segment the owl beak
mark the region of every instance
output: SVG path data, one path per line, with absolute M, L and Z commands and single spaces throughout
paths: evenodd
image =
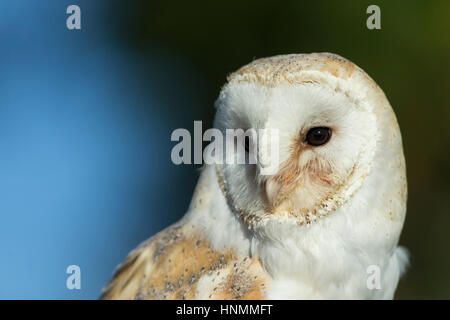
M 270 205 L 273 206 L 276 204 L 282 188 L 282 183 L 274 179 L 269 179 L 265 181 L 265 190 L 267 199 Z

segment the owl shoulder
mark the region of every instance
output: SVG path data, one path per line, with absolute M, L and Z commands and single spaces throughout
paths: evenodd
M 104 289 L 101 298 L 106 299 L 264 299 L 268 276 L 264 271 L 258 258 L 243 257 L 237 256 L 230 250 L 214 250 L 209 243 L 193 225 L 178 223 L 162 231 L 143 243 L 129 254 L 127 258 L 117 269 L 111 281 Z

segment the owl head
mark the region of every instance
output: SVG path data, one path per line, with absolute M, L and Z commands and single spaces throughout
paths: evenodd
M 401 137 L 394 113 L 383 92 L 364 71 L 351 62 L 337 55 L 325 53 L 283 55 L 256 60 L 230 75 L 216 103 L 215 127 L 225 134 L 228 129 L 242 129 L 242 133 L 252 129 L 258 134 L 235 140 L 246 144 L 244 148 L 226 149 L 227 157 L 238 157 L 255 149 L 257 163 L 225 163 L 216 165 L 218 179 L 230 207 L 241 219 L 251 226 L 275 220 L 291 221 L 299 225 L 308 225 L 324 216 L 328 216 L 354 198 L 361 197 L 358 193 L 369 177 L 376 177 L 380 182 L 374 193 L 374 198 L 393 189 L 400 189 L 406 182 Z M 260 132 L 276 134 L 276 144 L 271 146 L 267 137 L 261 137 Z M 277 168 L 269 174 L 263 174 L 267 161 L 273 164 L 276 160 Z M 406 191 L 400 196 L 406 198 Z

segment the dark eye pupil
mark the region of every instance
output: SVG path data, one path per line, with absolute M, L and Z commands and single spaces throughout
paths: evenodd
M 246 137 L 245 135 L 244 142 L 245 151 L 248 153 L 250 149 L 250 139 L 247 135 Z
M 328 142 L 331 136 L 331 131 L 329 128 L 325 127 L 316 127 L 309 130 L 306 137 L 306 142 L 311 145 L 315 146 L 319 146 L 324 144 Z

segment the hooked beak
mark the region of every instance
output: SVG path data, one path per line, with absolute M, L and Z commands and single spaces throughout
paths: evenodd
M 280 194 L 282 187 L 283 186 L 281 182 L 276 180 L 272 178 L 265 181 L 265 191 L 267 199 L 270 205 L 273 206 L 276 204 Z

